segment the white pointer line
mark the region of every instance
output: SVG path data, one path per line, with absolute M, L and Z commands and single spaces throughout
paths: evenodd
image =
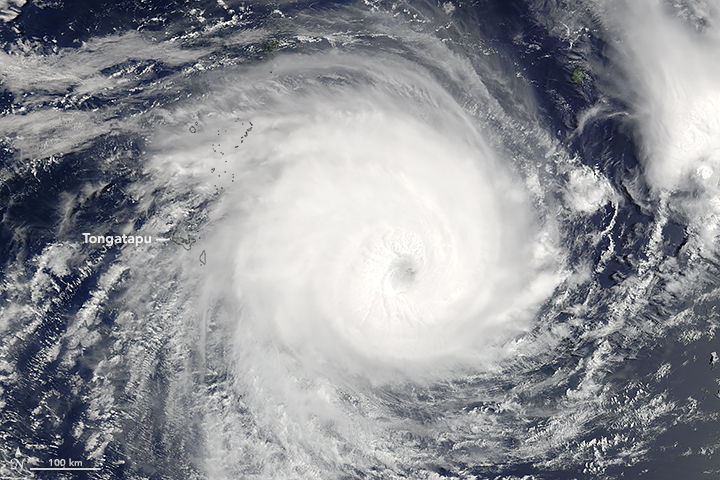
M 79 468 L 71 467 L 60 467 L 58 468 L 29 468 L 29 470 L 34 471 L 98 471 L 102 469 L 98 467 L 83 467 Z

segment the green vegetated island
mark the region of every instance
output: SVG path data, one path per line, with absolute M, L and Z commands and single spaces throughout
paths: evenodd
M 583 69 L 579 67 L 575 68 L 572 74 L 572 81 L 577 84 L 581 83 L 585 78 L 585 73 Z

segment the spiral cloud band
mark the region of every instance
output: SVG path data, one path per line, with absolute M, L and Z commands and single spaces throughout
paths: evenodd
M 245 165 L 242 176 L 234 177 L 227 191 L 228 205 L 218 209 L 231 218 L 215 237 L 238 239 L 230 248 L 234 265 L 233 284 L 242 308 L 241 320 L 299 354 L 345 365 L 395 365 L 417 362 L 460 361 L 485 355 L 519 332 L 529 328 L 530 313 L 557 283 L 553 275 L 544 273 L 549 264 L 539 240 L 541 234 L 524 188 L 483 139 L 479 127 L 427 72 L 360 57 L 321 58 L 316 69 L 302 65 L 316 75 L 290 90 L 286 82 L 299 76 L 292 70 L 300 66 L 287 59 L 279 59 L 268 77 L 256 76 L 256 84 L 223 97 L 261 98 L 264 108 L 241 113 L 248 121 L 221 119 L 217 113 L 191 137 L 194 141 L 205 132 L 224 161 Z M 175 165 L 204 155 L 175 155 Z M 221 151 L 224 143 L 236 144 L 243 137 L 242 147 Z M 208 170 L 211 158 L 192 167 Z
M 672 2 L 582 0 L 576 5 L 554 2 L 253 2 L 135 2 L 131 19 L 120 1 L 99 11 L 91 2 L 28 8 L 5 32 L 0 156 L 0 419 L 0 453 L 33 467 L 80 459 L 103 478 L 314 479 L 561 478 L 670 478 L 676 470 L 693 479 L 717 468 L 717 358 L 720 198 L 718 45 L 717 0 Z M 72 23 L 57 40 L 26 28 L 83 8 L 101 15 L 89 23 Z M 123 10 L 121 30 L 94 30 L 116 14 Z

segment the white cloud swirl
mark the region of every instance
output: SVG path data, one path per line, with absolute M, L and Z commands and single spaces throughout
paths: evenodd
M 304 358 L 361 372 L 388 366 L 414 373 L 428 367 L 502 358 L 499 348 L 515 334 L 528 329 L 537 306 L 549 296 L 557 282 L 550 257 L 539 240 L 543 236 L 522 183 L 489 147 L 478 126 L 431 75 L 416 66 L 374 58 L 337 55 L 310 59 L 278 59 L 272 74 L 256 70 L 247 74 L 254 85 L 227 87 L 213 106 L 224 105 L 225 111 L 205 115 L 188 145 L 173 136 L 165 147 L 173 151 L 161 157 L 165 170 L 182 166 L 202 178 L 211 168 L 206 146 L 216 139 L 215 153 L 240 169 L 230 184 L 223 173 L 215 183 L 224 181 L 225 204 L 214 213 L 224 219 L 208 240 L 231 250 L 224 269 L 233 264 L 232 282 L 240 304 L 240 335 L 247 335 L 247 328 Z M 240 112 L 232 108 L 232 100 L 239 97 L 256 103 Z M 243 137 L 252 121 L 251 135 Z

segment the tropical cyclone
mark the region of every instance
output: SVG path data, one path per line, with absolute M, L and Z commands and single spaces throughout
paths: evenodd
M 245 107 L 241 115 L 254 118 L 253 141 L 223 155 L 220 165 L 230 164 L 240 172 L 213 215 L 225 219 L 204 238 L 213 250 L 232 252 L 234 290 L 242 309 L 239 332 L 276 340 L 303 358 L 316 358 L 362 372 L 369 368 L 401 368 L 406 372 L 433 366 L 503 358 L 497 349 L 509 339 L 529 328 L 538 306 L 550 296 L 560 278 L 547 238 L 553 238 L 540 224 L 524 186 L 492 148 L 469 116 L 431 75 L 412 65 L 394 65 L 387 60 L 348 54 L 303 60 L 279 58 L 272 77 L 255 70 L 247 75 L 258 78 L 252 87 L 216 88 L 229 100 L 235 96 L 265 98 L 263 105 Z M 193 175 L 187 186 L 213 169 L 212 157 L 206 164 L 197 146 L 242 137 L 245 128 L 234 120 L 237 112 L 214 112 L 203 119 L 191 140 L 166 137 L 165 155 L 157 156 L 157 169 Z M 314 77 L 287 94 L 281 84 L 295 82 L 299 71 L 310 69 Z M 332 84 L 323 83 L 329 73 L 337 80 Z M 223 271 L 231 267 L 228 262 L 217 267 Z
M 87 43 L 3 56 L 9 68 L 6 154 L 16 156 L 0 174 L 1 331 L 2 445 L 18 445 L 34 466 L 77 455 L 96 460 L 103 478 L 418 478 L 625 478 L 670 476 L 669 462 L 692 479 L 714 467 L 717 424 L 715 386 L 718 275 L 711 256 L 717 242 L 717 156 L 713 156 L 713 77 L 712 56 L 679 40 L 683 31 L 653 27 L 640 15 L 618 34 L 607 35 L 584 10 L 532 2 L 430 5 L 411 1 L 418 10 L 401 12 L 405 4 L 279 5 L 271 14 L 247 5 L 234 25 L 205 10 L 197 35 L 185 28 L 187 9 L 178 21 L 166 16 L 167 38 L 132 22 L 129 33 L 91 35 Z M 611 47 L 628 50 L 628 75 L 617 75 L 622 58 L 602 69 Z M 621 81 L 625 97 L 607 90 L 611 75 Z M 640 47 L 625 30 L 643 37 Z M 678 55 L 666 45 L 684 45 Z

